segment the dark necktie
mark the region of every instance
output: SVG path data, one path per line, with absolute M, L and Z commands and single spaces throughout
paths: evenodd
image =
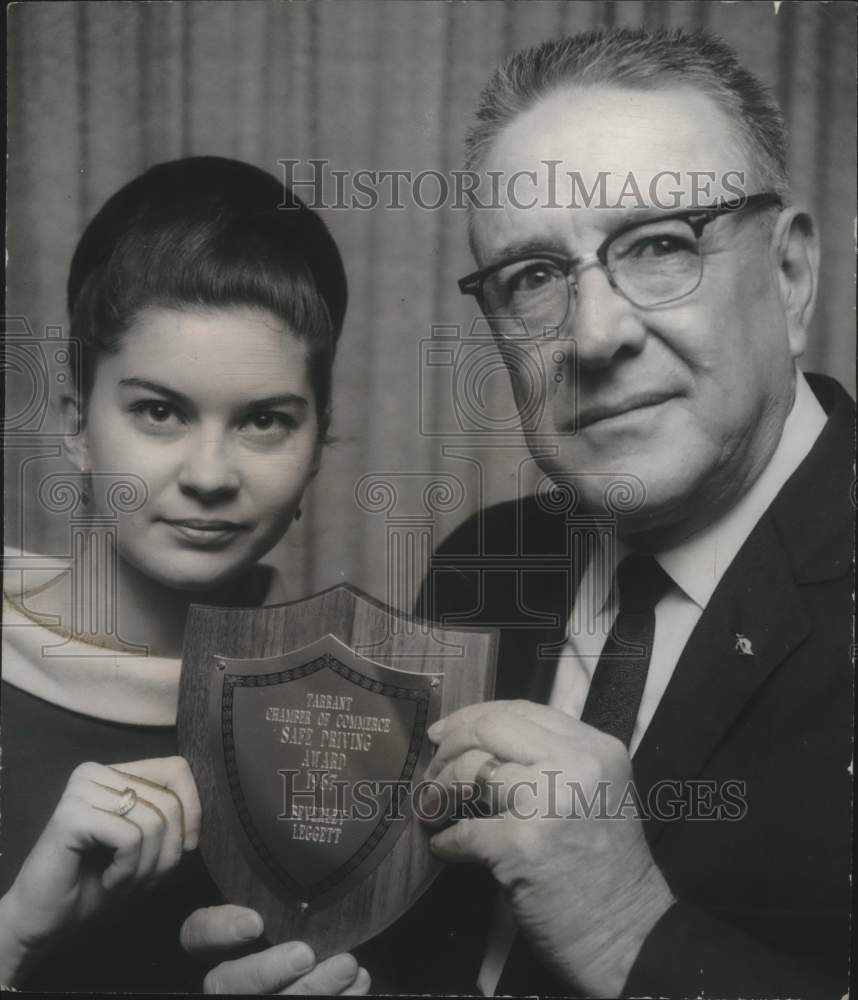
M 619 601 L 618 614 L 604 646 L 590 685 L 581 717 L 582 721 L 616 737 L 629 747 L 640 705 L 650 661 L 655 630 L 655 607 L 671 586 L 670 578 L 652 556 L 630 555 L 621 561 L 616 572 L 616 590 Z
M 582 721 L 618 738 L 629 747 L 640 705 L 650 661 L 655 630 L 655 607 L 670 587 L 672 581 L 652 556 L 629 555 L 617 566 L 615 586 L 619 604 L 618 613 L 596 666 L 581 717 Z M 570 994 L 570 985 L 561 981 L 534 956 L 524 936 L 518 932 L 495 991 L 495 995 L 512 994 Z

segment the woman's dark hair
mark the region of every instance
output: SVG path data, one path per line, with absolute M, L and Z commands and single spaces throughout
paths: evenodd
M 117 350 L 121 337 L 142 309 L 152 306 L 175 308 L 247 306 L 265 309 L 279 318 L 307 344 L 309 376 L 314 389 L 321 434 L 326 435 L 330 417 L 332 364 L 346 309 L 347 289 L 342 261 L 334 241 L 322 220 L 271 174 L 243 162 L 217 157 L 193 157 L 156 165 L 115 193 L 86 227 L 72 258 L 67 291 L 72 336 L 81 344 L 80 383 L 77 388 L 85 405 L 92 388 L 99 357 Z

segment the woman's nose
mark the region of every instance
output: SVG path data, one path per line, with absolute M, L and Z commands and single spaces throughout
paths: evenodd
M 240 475 L 232 454 L 232 449 L 223 434 L 207 431 L 191 436 L 187 442 L 187 447 L 178 477 L 179 486 L 182 491 L 209 502 L 227 498 L 237 493 L 240 486 Z

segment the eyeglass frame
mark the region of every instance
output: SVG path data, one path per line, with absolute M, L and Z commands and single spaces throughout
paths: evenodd
M 724 215 L 753 208 L 774 207 L 783 208 L 783 197 L 773 192 L 761 192 L 739 199 L 704 208 L 688 209 L 637 221 L 631 220 L 607 236 L 593 253 L 575 259 L 552 251 L 541 253 L 530 252 L 515 255 L 470 273 L 458 280 L 459 291 L 465 295 L 473 295 L 483 310 L 483 285 L 486 278 L 503 268 L 525 261 L 546 261 L 559 267 L 567 281 L 573 272 L 577 275 L 587 268 L 598 266 L 603 270 L 612 288 L 638 309 L 654 309 L 680 300 L 694 293 L 702 281 L 703 269 L 701 264 L 700 275 L 694 287 L 675 297 L 646 305 L 637 304 L 623 289 L 619 288 L 608 265 L 607 252 L 612 243 L 628 232 L 646 225 L 677 220 L 687 222 L 698 241 L 706 225 Z M 554 329 L 563 324 L 568 316 L 572 295 L 568 293 L 567 311 Z

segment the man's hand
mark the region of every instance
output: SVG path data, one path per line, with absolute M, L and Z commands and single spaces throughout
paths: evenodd
M 330 957 L 317 965 L 312 950 L 304 942 L 292 941 L 273 946 L 263 951 L 242 957 L 219 962 L 205 977 L 203 987 L 204 993 L 327 995 L 364 995 L 369 991 L 370 977 L 351 955 L 343 954 Z M 203 960 L 218 961 L 226 953 L 259 938 L 263 931 L 263 920 L 254 910 L 232 905 L 223 905 L 197 910 L 188 917 L 181 928 L 181 944 L 188 953 Z
M 451 791 L 491 772 L 481 800 L 493 803 L 492 815 L 462 819 L 432 837 L 434 853 L 448 861 L 470 861 L 486 865 L 507 894 L 519 924 L 536 950 L 556 971 L 598 996 L 619 996 L 646 935 L 675 900 L 649 851 L 635 804 L 630 757 L 621 742 L 555 709 L 524 701 L 470 705 L 437 722 L 428 732 L 438 749 L 426 775 Z M 493 758 L 500 763 L 494 770 L 487 763 Z

